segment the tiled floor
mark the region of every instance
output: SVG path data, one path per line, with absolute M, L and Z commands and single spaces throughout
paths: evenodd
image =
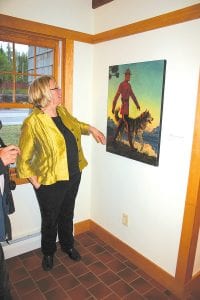
M 59 245 L 54 260 L 54 268 L 49 272 L 43 272 L 41 265 L 41 259 L 42 255 L 40 249 L 12 258 L 7 261 L 12 289 L 13 300 L 17 300 L 21 299 L 26 300 L 63 300 L 67 299 L 82 300 L 86 299 L 89 300 L 101 299 L 114 300 L 122 299 L 133 300 L 143 300 L 141 299 L 153 300 L 178 299 L 167 290 L 148 276 L 140 269 L 107 244 L 100 240 L 92 232 L 87 232 L 76 236 L 75 245 L 82 255 L 82 260 L 78 262 L 71 261 L 68 256 L 60 250 Z

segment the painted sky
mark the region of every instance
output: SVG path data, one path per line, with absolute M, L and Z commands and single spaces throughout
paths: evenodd
M 119 85 L 124 79 L 124 74 L 126 69 L 129 68 L 131 72 L 131 76 L 130 83 L 132 87 L 134 93 L 139 103 L 141 110 L 139 111 L 137 110 L 135 104 L 130 97 L 129 104 L 129 116 L 134 118 L 140 115 L 140 113 L 147 109 L 152 115 L 154 119 L 152 124 L 152 128 L 157 127 L 160 123 L 160 116 L 162 104 L 162 96 L 165 66 L 166 60 L 157 60 L 155 61 L 151 61 L 119 65 L 119 77 L 112 76 L 109 80 L 108 93 L 108 117 L 114 118 L 111 111 L 112 107 L 112 102 L 117 91 Z M 121 101 L 120 96 L 117 102 L 116 108 L 121 106 Z

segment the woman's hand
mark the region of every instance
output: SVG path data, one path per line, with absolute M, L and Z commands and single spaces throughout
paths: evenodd
M 92 126 L 89 126 L 89 133 L 91 133 L 94 138 L 95 139 L 97 143 L 106 144 L 106 139 L 103 133 L 101 132 L 96 128 Z
M 40 189 L 38 188 L 42 185 L 39 183 L 38 184 L 37 176 L 31 176 L 33 177 L 29 177 L 28 179 L 32 185 L 33 185 L 35 189 Z

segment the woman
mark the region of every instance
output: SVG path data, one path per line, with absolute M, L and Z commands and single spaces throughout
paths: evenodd
M 30 101 L 34 106 L 33 112 L 26 118 L 22 126 L 22 130 L 19 145 L 21 150 L 21 154 L 17 162 L 17 170 L 19 178 L 28 178 L 34 188 L 39 203 L 42 221 L 41 228 L 41 247 L 43 254 L 42 266 L 45 271 L 52 269 L 53 265 L 53 256 L 56 250 L 56 241 L 57 233 L 62 250 L 67 253 L 72 260 L 78 261 L 82 258 L 74 247 L 73 226 L 74 205 L 81 177 L 81 171 L 87 164 L 83 154 L 81 143 L 81 134 L 87 135 L 92 134 L 96 141 L 105 144 L 105 136 L 100 131 L 86 123 L 80 122 L 71 115 L 61 104 L 62 97 L 61 90 L 57 87 L 55 79 L 50 76 L 41 76 L 33 81 L 29 88 L 29 97 Z

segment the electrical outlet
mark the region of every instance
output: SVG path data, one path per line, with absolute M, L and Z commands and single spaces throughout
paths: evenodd
M 128 215 L 124 213 L 122 215 L 122 223 L 123 225 L 128 226 Z

